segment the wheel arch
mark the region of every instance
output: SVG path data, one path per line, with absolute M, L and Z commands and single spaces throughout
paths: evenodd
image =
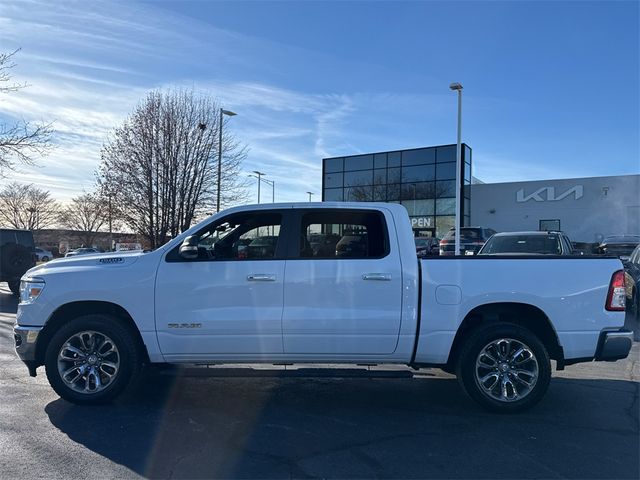
M 109 315 L 115 318 L 129 329 L 134 338 L 136 343 L 139 348 L 145 363 L 149 362 L 148 352 L 138 328 L 133 319 L 126 309 L 119 305 L 111 302 L 103 301 L 78 301 L 65 304 L 56 309 L 45 324 L 38 337 L 36 348 L 36 359 L 37 365 L 43 365 L 48 344 L 51 339 L 60 326 L 72 320 L 81 316 L 93 314 L 104 314 Z
M 528 329 L 540 339 L 549 353 L 550 358 L 556 360 L 558 370 L 564 369 L 564 353 L 556 332 L 548 316 L 539 308 L 530 304 L 514 302 L 499 302 L 497 303 L 484 304 L 474 308 L 466 315 L 458 329 L 451 348 L 446 366 L 448 371 L 454 371 L 464 339 L 481 326 L 492 324 L 507 323 L 515 324 Z

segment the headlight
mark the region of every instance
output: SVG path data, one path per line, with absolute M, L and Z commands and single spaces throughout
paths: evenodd
M 38 278 L 29 278 L 20 282 L 20 304 L 30 304 L 34 302 L 39 296 L 42 292 L 45 286 L 45 280 Z

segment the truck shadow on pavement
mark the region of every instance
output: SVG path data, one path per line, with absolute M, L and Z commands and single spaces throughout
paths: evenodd
M 271 374 L 207 373 L 207 369 L 180 369 L 161 373 L 147 373 L 135 390 L 113 405 L 80 408 L 58 399 L 44 407 L 52 425 L 77 443 L 145 477 L 211 478 L 350 477 L 422 478 L 429 477 L 500 478 L 564 477 L 575 478 L 639 478 L 638 382 L 554 378 L 546 398 L 531 411 L 517 415 L 495 415 L 481 410 L 464 395 L 453 378 L 381 378 L 279 377 Z

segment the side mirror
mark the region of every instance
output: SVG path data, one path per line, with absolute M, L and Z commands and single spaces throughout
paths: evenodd
M 190 260 L 197 259 L 199 255 L 198 250 L 198 237 L 194 236 L 188 236 L 183 242 L 180 247 L 179 253 L 182 258 Z

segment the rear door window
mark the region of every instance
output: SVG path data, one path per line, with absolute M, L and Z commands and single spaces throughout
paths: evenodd
M 337 259 L 356 259 L 379 258 L 385 257 L 389 252 L 389 244 L 387 228 L 382 213 L 374 211 L 360 210 L 333 210 L 323 209 L 315 211 L 309 211 L 301 216 L 300 230 L 298 246 L 293 258 Z

